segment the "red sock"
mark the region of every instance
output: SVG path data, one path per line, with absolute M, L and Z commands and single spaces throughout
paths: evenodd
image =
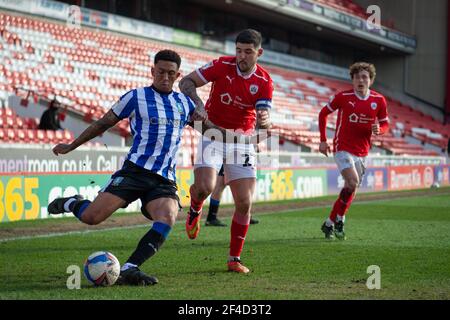
M 231 227 L 230 253 L 229 255 L 233 257 L 240 257 L 244 245 L 245 239 L 249 226 L 249 224 L 245 225 L 240 224 L 233 219 Z
M 192 210 L 197 211 L 195 212 L 200 212 L 202 209 L 202 205 L 203 207 L 204 200 L 196 200 L 194 197 L 194 192 L 192 192 L 192 187 L 191 185 L 190 190 L 191 206 Z
M 355 194 L 355 192 L 351 192 L 348 188 L 343 188 L 340 193 L 338 198 L 334 204 L 333 208 L 329 217 L 333 222 L 336 222 L 336 219 L 337 215 L 344 216 L 351 204 L 354 198 Z

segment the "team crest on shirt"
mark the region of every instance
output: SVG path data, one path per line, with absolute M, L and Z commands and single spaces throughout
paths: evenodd
M 377 106 L 377 103 L 373 102 L 371 104 L 371 108 L 374 110 L 376 110 Z
M 249 89 L 250 89 L 250 93 L 253 95 L 257 93 L 259 88 L 258 85 L 252 84 Z
M 200 68 L 203 70 L 205 70 L 213 66 L 213 61 L 211 61 Z
M 182 104 L 183 103 L 178 102 L 177 101 L 176 106 L 180 114 L 184 114 L 184 108 Z

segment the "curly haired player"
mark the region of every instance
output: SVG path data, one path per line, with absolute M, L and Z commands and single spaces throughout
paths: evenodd
M 371 144 L 371 136 L 384 134 L 388 129 L 388 117 L 386 100 L 382 95 L 370 89 L 376 75 L 376 70 L 373 64 L 358 62 L 350 66 L 350 74 L 352 81 L 353 89 L 341 92 L 332 97 L 329 102 L 319 113 L 320 142 L 319 151 L 327 157 L 330 148 L 327 143 L 326 132 L 327 116 L 333 112 L 338 111 L 335 136 L 333 142 L 333 148 L 334 158 L 340 172 L 345 181 L 345 184 L 333 206 L 330 216 L 323 224 L 321 229 L 327 239 L 333 239 L 333 234 L 339 239 L 345 239 L 344 225 L 346 213 L 354 198 L 356 190 L 362 181 L 365 170 L 365 159 L 368 154 Z

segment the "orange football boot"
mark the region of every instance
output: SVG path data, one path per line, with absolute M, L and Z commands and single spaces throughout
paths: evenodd
M 228 261 L 227 265 L 228 267 L 228 271 L 240 273 L 244 273 L 245 274 L 250 272 L 250 270 L 242 264 L 240 260 L 239 259 L 235 259 L 231 261 Z
M 202 211 L 200 211 L 195 217 L 191 217 L 193 216 L 193 212 L 191 209 L 188 213 L 186 220 L 185 228 L 189 239 L 196 239 L 199 233 L 200 229 L 200 222 Z

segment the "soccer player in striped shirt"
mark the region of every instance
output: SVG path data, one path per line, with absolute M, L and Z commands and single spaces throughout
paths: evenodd
M 191 99 L 185 95 L 172 90 L 174 82 L 180 75 L 179 68 L 182 60 L 176 52 L 169 50 L 162 50 L 155 55 L 152 70 L 153 82 L 152 86 L 132 90 L 127 93 L 100 119 L 92 124 L 77 138 L 71 144 L 59 144 L 52 149 L 55 155 L 66 154 L 88 141 L 100 135 L 123 119 L 129 117 L 133 143 L 122 168 L 113 174 L 111 179 L 92 202 L 77 195 L 71 197 L 54 199 L 48 206 L 48 212 L 53 215 L 71 211 L 81 222 L 91 225 L 96 225 L 110 217 L 117 209 L 125 207 L 130 203 L 138 199 L 142 201 L 144 215 L 154 221 L 151 230 L 146 233 L 140 241 L 136 249 L 122 267 L 118 283 L 133 285 L 149 285 L 157 283 L 157 279 L 142 272 L 139 267 L 159 250 L 170 232 L 177 216 L 180 206 L 175 180 L 176 156 L 184 126 L 189 123 L 194 112 L 195 106 Z M 205 120 L 200 111 L 195 117 L 199 120 Z
M 349 70 L 352 81 L 353 89 L 341 92 L 332 97 L 329 102 L 319 113 L 320 144 L 319 151 L 327 157 L 330 148 L 327 143 L 326 132 L 327 117 L 334 111 L 338 111 L 335 136 L 333 142 L 334 159 L 345 182 L 344 186 L 340 193 L 338 198 L 333 207 L 330 216 L 323 224 L 321 228 L 327 239 L 331 239 L 335 236 L 339 239 L 345 240 L 344 224 L 346 213 L 354 198 L 356 190 L 362 181 L 365 170 L 365 160 L 371 146 L 371 136 L 383 134 L 388 131 L 388 118 L 386 101 L 384 97 L 370 88 L 375 79 L 376 70 L 373 64 L 358 62 L 350 66 Z

